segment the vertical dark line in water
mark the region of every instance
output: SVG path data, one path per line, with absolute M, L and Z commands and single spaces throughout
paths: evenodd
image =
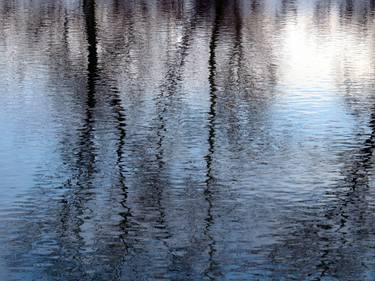
M 120 238 L 124 245 L 127 252 L 129 250 L 129 246 L 126 240 L 129 233 L 131 213 L 131 209 L 128 205 L 128 188 L 126 184 L 125 168 L 124 157 L 124 149 L 126 142 L 126 117 L 124 108 L 121 103 L 121 100 L 117 92 L 118 91 L 114 91 L 111 101 L 111 105 L 114 111 L 116 117 L 118 134 L 118 145 L 116 151 L 117 158 L 116 161 L 116 165 L 118 169 L 119 181 L 120 188 L 122 192 L 122 200 L 119 202 L 124 209 L 124 211 L 119 213 L 120 217 L 122 218 L 119 224 L 121 231 Z
M 116 188 L 120 188 L 121 192 L 120 205 L 124 209 L 117 214 L 121 217 L 117 226 L 121 231 L 117 238 L 124 244 L 124 253 L 123 258 L 129 251 L 130 245 L 128 239 L 131 223 L 131 219 L 132 215 L 130 207 L 128 205 L 128 188 L 126 184 L 126 179 L 124 157 L 124 149 L 126 142 L 126 117 L 124 108 L 117 88 L 114 79 L 108 77 L 99 77 L 99 74 L 104 75 L 104 72 L 100 72 L 98 65 L 98 59 L 97 46 L 98 42 L 97 35 L 96 10 L 96 4 L 95 0 L 84 0 L 83 3 L 86 25 L 88 48 L 87 86 L 87 111 L 86 118 L 88 131 L 94 132 L 94 110 L 96 106 L 96 89 L 99 78 L 101 81 L 101 85 L 109 87 L 108 92 L 110 93 L 108 101 L 114 115 L 116 129 L 118 133 L 117 139 L 116 156 L 115 164 L 117 169 L 117 184 Z M 117 261 L 115 267 L 120 266 L 121 260 L 113 259 Z M 111 79 L 113 84 L 109 86 L 106 82 Z M 117 278 L 120 273 L 115 269 Z M 119 3 L 114 7 L 117 9 Z M 95 143 L 91 142 L 93 147 Z
M 85 20 L 87 41 L 88 45 L 87 49 L 88 53 L 87 76 L 87 93 L 85 119 L 84 127 L 81 129 L 82 133 L 80 139 L 80 143 L 81 149 L 79 155 L 78 164 L 81 171 L 80 176 L 83 173 L 82 166 L 87 165 L 87 176 L 89 177 L 93 174 L 94 170 L 95 152 L 93 140 L 94 120 L 93 112 L 96 104 L 95 91 L 95 86 L 97 74 L 97 48 L 95 12 L 95 0 L 83 0 L 83 9 Z M 86 156 L 86 159 L 81 159 Z
M 118 183 L 121 190 L 121 195 L 120 204 L 124 210 L 119 213 L 120 219 L 118 226 L 121 231 L 118 237 L 123 243 L 125 250 L 124 255 L 128 253 L 130 245 L 127 240 L 130 229 L 132 213 L 131 214 L 131 209 L 128 205 L 128 188 L 126 184 L 125 166 L 124 159 L 124 149 L 126 142 L 126 115 L 117 87 L 114 85 L 106 85 L 107 80 L 112 80 L 113 83 L 117 82 L 113 79 L 108 77 L 100 84 L 107 86 L 112 86 L 107 90 L 110 92 L 109 99 L 109 103 L 116 120 L 116 128 L 118 135 L 116 152 L 116 167 L 118 170 Z M 97 82 L 99 79 L 99 73 L 97 47 L 98 42 L 97 37 L 96 10 L 96 5 L 95 0 L 84 0 L 84 10 L 86 22 L 86 26 L 88 46 L 88 66 L 87 70 L 88 80 L 87 85 L 88 91 L 87 106 L 88 104 L 87 117 L 88 123 L 94 123 L 93 110 L 96 105 L 96 90 Z M 117 14 L 119 6 L 119 3 L 117 0 L 114 7 Z M 104 75 L 102 71 L 100 75 Z
M 76 192 L 77 197 L 74 199 L 77 201 L 74 205 L 79 208 L 79 213 L 83 213 L 83 203 L 87 201 L 86 194 L 81 192 L 82 189 L 91 189 L 91 178 L 94 173 L 95 160 L 96 156 L 95 151 L 95 146 L 93 140 L 94 122 L 93 111 L 96 103 L 95 98 L 95 78 L 97 74 L 97 62 L 96 39 L 95 7 L 95 0 L 84 0 L 83 4 L 83 8 L 85 20 L 88 46 L 87 83 L 87 93 L 85 117 L 79 140 L 79 145 L 80 149 L 78 155 L 78 161 L 77 165 L 78 171 L 78 185 L 81 189 Z
M 82 263 L 82 248 L 84 244 L 81 227 L 87 218 L 83 218 L 86 207 L 85 205 L 91 198 L 92 177 L 95 171 L 95 163 L 96 155 L 95 146 L 93 141 L 94 121 L 93 112 L 95 105 L 95 78 L 97 74 L 96 30 L 95 29 L 95 6 L 93 0 L 84 0 L 82 7 L 88 46 L 87 49 L 88 54 L 87 71 L 85 114 L 82 127 L 78 130 L 79 134 L 78 139 L 78 147 L 75 162 L 73 165 L 74 173 L 71 179 L 67 180 L 69 185 L 76 181 L 77 188 L 72 190 L 71 194 L 68 193 L 62 201 L 61 213 L 60 214 L 61 230 L 59 243 L 61 254 L 65 258 L 70 262 L 74 261 L 78 265 L 75 270 L 66 273 L 75 275 L 79 274 L 82 278 L 86 279 L 87 274 Z M 68 21 L 65 18 L 64 27 L 64 38 L 67 44 Z M 68 252 L 70 256 L 65 256 Z
M 131 227 L 134 222 L 131 221 L 132 211 L 128 204 L 128 196 L 129 196 L 125 169 L 126 169 L 124 152 L 126 143 L 127 131 L 127 117 L 119 92 L 118 88 L 115 83 L 117 82 L 114 78 L 105 76 L 106 72 L 103 66 L 100 70 L 100 77 L 101 85 L 105 86 L 108 91 L 108 100 L 110 108 L 112 111 L 116 132 L 117 142 L 115 152 L 116 157 L 114 169 L 117 169 L 117 180 L 112 187 L 116 189 L 120 188 L 120 199 L 119 203 L 123 209 L 118 212 L 120 219 L 116 226 L 120 232 L 117 238 L 122 242 L 123 247 L 116 249 L 120 251 L 125 250 L 120 254 L 115 253 L 112 260 L 113 264 L 112 272 L 114 272 L 114 280 L 121 280 L 121 270 L 117 270 L 122 263 L 125 257 L 129 252 L 131 245 L 128 239 Z M 116 59 L 116 55 L 115 57 L 103 58 L 106 62 L 108 60 L 115 61 Z M 125 47 L 129 47 L 127 44 Z
M 113 5 L 114 9 L 113 9 L 116 15 L 118 15 L 119 9 L 120 4 L 119 6 L 119 0 L 114 0 L 113 3 Z
M 204 232 L 209 241 L 208 248 L 209 259 L 207 267 L 205 271 L 205 276 L 211 280 L 215 280 L 215 276 L 211 275 L 215 272 L 216 263 L 214 257 L 217 251 L 216 248 L 216 243 L 212 234 L 211 233 L 211 229 L 214 224 L 213 207 L 213 192 L 212 190 L 215 179 L 214 178 L 212 169 L 213 155 L 215 151 L 215 141 L 216 137 L 215 126 L 217 95 L 216 75 L 217 73 L 216 56 L 216 52 L 219 35 L 219 30 L 223 15 L 223 2 L 219 0 L 215 2 L 215 19 L 213 25 L 209 47 L 209 58 L 208 63 L 209 77 L 208 77 L 210 88 L 210 106 L 208 114 L 208 152 L 205 157 L 207 170 L 205 183 L 206 187 L 204 192 L 206 203 L 207 201 L 208 206 L 206 218 L 206 224 Z
M 118 238 L 121 242 L 123 246 L 121 249 L 121 254 L 115 254 L 112 260 L 113 264 L 112 272 L 114 272 L 114 276 L 113 280 L 121 280 L 122 272 L 120 268 L 123 263 L 125 256 L 129 254 L 131 247 L 131 243 L 129 240 L 129 235 L 134 223 L 131 219 L 132 217 L 132 211 L 128 204 L 129 196 L 128 191 L 128 187 L 126 183 L 126 178 L 124 150 L 125 149 L 127 132 L 126 131 L 126 114 L 116 87 L 112 84 L 111 92 L 110 105 L 113 111 L 117 123 L 116 128 L 118 135 L 116 154 L 116 162 L 115 166 L 118 170 L 118 182 L 115 182 L 115 188 L 120 188 L 120 202 L 119 202 L 123 209 L 118 214 L 120 219 L 116 227 L 118 227 L 120 231 Z
M 67 48 L 65 50 L 67 49 L 68 45 L 69 26 L 69 20 L 67 15 L 67 11 L 68 10 L 64 9 L 64 20 L 63 27 L 64 25 L 63 34 L 63 41 L 65 46 L 63 47 Z
M 86 30 L 88 46 L 88 65 L 87 70 L 88 80 L 87 84 L 88 96 L 87 103 L 89 109 L 93 109 L 96 103 L 95 94 L 95 86 L 97 75 L 98 69 L 97 62 L 98 64 L 97 51 L 97 34 L 96 29 L 95 6 L 95 0 L 83 0 L 83 7 L 85 16 Z

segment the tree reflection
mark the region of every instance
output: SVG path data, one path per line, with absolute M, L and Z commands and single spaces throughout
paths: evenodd
M 297 167 L 296 160 L 309 167 L 317 164 L 302 151 L 306 146 L 324 160 L 323 152 L 336 157 L 336 151 L 319 150 L 297 142 L 301 131 L 293 127 L 296 100 L 288 101 L 288 94 L 308 100 L 309 88 L 290 89 L 282 76 L 291 73 L 279 62 L 287 56 L 282 40 L 289 28 L 297 27 L 306 12 L 299 1 L 218 0 L 214 1 L 193 0 L 127 1 L 82 0 L 79 8 L 62 0 L 45 6 L 38 2 L 22 11 L 28 15 L 21 22 L 15 13 L 18 1 L 5 1 L 0 4 L 1 23 L 9 23 L 17 34 L 2 29 L 11 45 L 20 45 L 16 52 L 21 84 L 28 79 L 41 86 L 34 91 L 45 91 L 39 96 L 52 112 L 45 121 L 55 134 L 50 155 L 43 156 L 46 162 L 35 177 L 35 187 L 17 207 L 26 209 L 8 233 L 19 244 L 6 246 L 20 258 L 7 264 L 21 271 L 35 263 L 41 264 L 35 279 L 57 279 L 63 274 L 66 280 L 221 279 L 258 279 L 301 276 L 316 279 L 332 276 L 362 279 L 365 244 L 370 238 L 372 214 L 368 197 L 375 140 L 375 114 L 371 113 L 370 134 L 358 150 L 346 150 L 339 155 L 340 161 L 327 164 L 343 168 L 334 186 L 329 186 L 317 205 L 310 206 L 306 193 L 297 193 L 302 180 L 312 185 L 318 176 L 306 173 L 301 180 L 284 175 Z M 343 34 L 360 31 L 355 40 L 360 40 L 370 32 L 374 1 L 362 6 L 356 1 L 339 1 L 337 10 L 334 2 L 315 1 L 315 9 L 302 24 L 316 28 L 318 41 L 332 34 L 327 25 L 337 15 Z M 361 117 L 366 98 L 352 99 L 351 75 L 348 67 L 344 84 L 336 87 L 348 105 L 348 113 L 356 106 Z M 30 59 L 41 70 L 30 77 L 20 58 Z M 292 207 L 281 189 L 283 179 L 290 187 L 290 200 L 299 199 Z M 24 95 L 33 90 L 33 85 L 25 83 Z M 359 13 L 369 19 L 359 21 Z M 319 129 L 310 134 L 325 134 Z M 304 89 L 306 96 L 298 95 Z
M 208 205 L 206 218 L 205 219 L 206 223 L 204 232 L 209 242 L 208 247 L 208 251 L 209 259 L 205 274 L 210 280 L 214 280 L 220 275 L 218 271 L 218 265 L 215 261 L 216 247 L 216 243 L 212 231 L 212 227 L 214 224 L 213 204 L 214 196 L 214 182 L 215 180 L 213 174 L 213 160 L 215 149 L 215 122 L 216 114 L 217 88 L 215 79 L 216 77 L 216 56 L 218 40 L 220 33 L 220 26 L 223 19 L 224 1 L 217 1 L 215 4 L 215 14 L 209 46 L 209 59 L 208 63 L 209 71 L 210 99 L 210 105 L 208 115 L 208 154 L 205 156 L 207 169 L 206 177 L 205 199 Z

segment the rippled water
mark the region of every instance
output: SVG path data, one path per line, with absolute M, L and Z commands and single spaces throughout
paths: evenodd
M 0 280 L 354 280 L 375 280 L 375 180 L 373 152 L 375 145 L 375 1 L 371 0 L 215 0 L 1 0 L 0 8 Z

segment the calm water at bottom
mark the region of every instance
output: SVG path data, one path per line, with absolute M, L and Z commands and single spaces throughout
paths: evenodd
M 375 280 L 375 176 L 373 151 L 375 147 L 375 1 L 361 0 L 263 0 L 131 0 L 1 0 L 0 8 L 0 281 L 175 280 Z

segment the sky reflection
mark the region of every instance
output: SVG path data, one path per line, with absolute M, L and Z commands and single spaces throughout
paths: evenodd
M 29 1 L 7 0 L 0 3 L 0 169 L 2 195 L 0 199 L 0 280 L 331 280 L 374 280 L 375 254 L 373 217 L 374 205 L 372 154 L 374 146 L 374 1 L 259 1 L 253 0 L 221 1 L 108 1 L 96 0 L 68 1 Z

